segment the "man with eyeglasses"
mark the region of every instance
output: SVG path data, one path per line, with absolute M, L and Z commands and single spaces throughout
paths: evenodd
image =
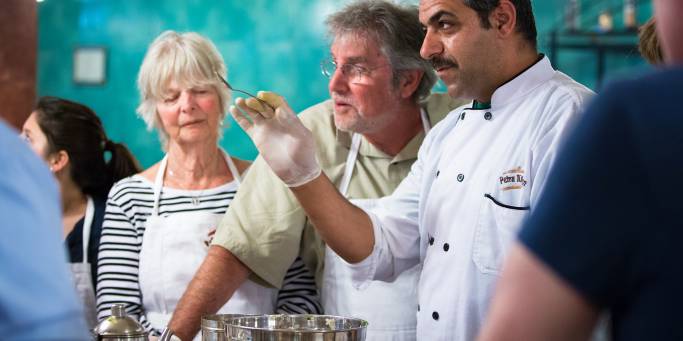
M 380 199 L 371 208 L 355 206 L 343 197 L 327 176 L 323 174 L 313 152 L 317 145 L 283 99 L 266 93 L 260 95 L 277 109 L 263 109 L 255 100 L 237 101 L 231 112 L 255 143 L 263 158 L 290 188 L 325 242 L 344 259 L 355 283 L 361 286 L 369 280 L 391 280 L 416 264 L 422 265 L 418 288 L 417 339 L 470 341 L 475 338 L 486 315 L 493 290 L 508 249 L 528 211 L 535 206 L 558 149 L 592 91 L 552 68 L 547 57 L 537 53 L 536 30 L 530 0 L 420 0 L 419 16 L 426 32 L 420 54 L 431 62 L 453 97 L 475 99 L 470 105 L 455 110 L 429 133 L 409 174 L 391 195 Z
M 350 199 L 369 199 L 389 195 L 410 170 L 427 130 L 464 101 L 455 100 L 444 94 L 429 94 L 437 78 L 430 63 L 420 57 L 419 50 L 424 34 L 419 24 L 417 8 L 403 7 L 382 1 L 364 1 L 352 4 L 328 18 L 327 23 L 332 40 L 331 57 L 321 63 L 322 73 L 328 77 L 331 99 L 307 109 L 299 115 L 319 147 L 317 157 L 324 171 L 339 189 Z M 187 341 L 198 331 L 200 316 L 215 312 L 248 276 L 264 285 L 278 287 L 282 285 L 288 267 L 297 256 L 302 257 L 309 268 L 315 271 L 317 283 L 321 286 L 325 313 L 369 319 L 368 340 L 415 340 L 418 266 L 404 274 L 392 283 L 372 282 L 361 291 L 354 288 L 344 262 L 323 244 L 300 205 L 289 189 L 270 169 L 260 156 L 252 165 L 217 231 L 207 257 L 178 305 L 165 336 L 171 332 Z M 280 312 L 297 313 L 297 306 L 282 307 Z

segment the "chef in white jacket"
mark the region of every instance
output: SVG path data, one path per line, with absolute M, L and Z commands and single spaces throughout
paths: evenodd
M 417 340 L 473 340 L 485 316 L 502 261 L 521 223 L 535 204 L 559 146 L 592 91 L 552 68 L 546 57 L 537 53 L 536 30 L 529 0 L 501 0 L 494 4 L 460 0 L 421 0 L 420 20 L 427 31 L 420 54 L 431 61 L 453 97 L 475 98 L 472 103 L 453 111 L 430 131 L 408 176 L 391 196 L 381 199 L 373 209 L 363 210 L 346 201 L 320 169 L 314 156 L 315 144 L 285 102 L 264 92 L 262 96 L 277 108 L 275 112 L 261 108 L 253 102 L 239 102 L 231 111 L 251 137 L 273 170 L 292 190 L 327 244 L 348 262 L 356 284 L 360 287 L 372 279 L 392 280 L 395 276 L 419 263 L 422 267 L 418 290 Z

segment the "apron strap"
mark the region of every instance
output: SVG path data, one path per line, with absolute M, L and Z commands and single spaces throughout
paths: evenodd
M 228 167 L 236 183 L 238 188 L 241 182 L 241 178 L 236 166 L 230 156 L 226 151 L 222 150 L 223 153 Z
M 420 108 L 420 110 L 421 118 L 425 135 L 431 130 L 431 123 L 428 115 L 425 109 L 424 108 Z
M 94 203 L 92 197 L 87 196 L 87 203 L 83 225 L 82 237 L 83 257 L 83 263 L 86 264 L 88 263 L 88 254 L 89 240 L 91 229 L 92 224 L 94 217 Z
M 165 155 L 160 164 L 156 176 L 154 186 L 154 201 L 152 213 L 152 216 L 158 216 L 159 211 L 159 207 L 160 195 L 163 184 L 163 180 L 165 172 L 167 165 L 167 161 L 168 155 Z
M 349 152 L 346 162 L 344 172 L 339 189 L 340 193 L 344 196 L 346 196 L 352 175 L 357 157 L 362 139 L 361 140 L 362 134 L 353 133 L 352 137 L 352 141 Z
M 346 197 L 348 189 L 355 165 L 359 151 L 361 142 L 362 134 L 353 133 L 352 138 L 351 146 L 348 154 L 342 179 L 339 188 L 341 194 Z M 422 124 L 426 135 L 431 128 L 431 124 L 428 116 L 423 107 L 420 110 Z

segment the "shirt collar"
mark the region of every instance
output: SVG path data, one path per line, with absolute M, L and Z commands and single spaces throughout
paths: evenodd
M 495 109 L 506 105 L 511 102 L 524 97 L 539 86 L 551 79 L 555 75 L 555 70 L 553 69 L 547 56 L 543 56 L 540 60 L 517 76 L 499 87 L 494 92 L 491 99 L 491 106 Z
M 391 157 L 370 143 L 363 137 L 360 146 L 359 150 L 359 154 L 364 156 L 390 159 Z M 348 132 L 342 131 L 337 128 L 336 138 L 337 142 L 342 146 L 347 149 L 351 149 L 352 134 Z M 406 149 L 405 146 L 401 153 Z
M 425 137 L 425 132 L 422 130 L 412 138 L 404 148 L 396 155 L 392 158 L 392 162 L 400 162 L 417 158 L 418 151 Z
M 483 103 L 485 102 L 479 102 L 475 100 L 472 103 L 471 108 L 477 110 L 482 110 L 489 109 L 491 108 L 491 104 L 489 102 Z
M 346 149 L 350 149 L 352 138 L 351 136 L 352 134 L 348 132 L 340 130 L 335 127 L 336 135 L 336 140 L 338 144 L 346 148 Z M 334 127 L 334 119 L 332 123 Z

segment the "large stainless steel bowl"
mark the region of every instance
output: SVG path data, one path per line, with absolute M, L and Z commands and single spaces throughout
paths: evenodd
M 236 317 L 247 316 L 243 314 L 215 314 L 211 315 L 206 315 L 202 316 L 201 325 L 202 341 L 228 341 L 225 336 L 225 325 L 226 321 Z
M 258 315 L 256 316 L 248 316 L 236 317 L 225 321 L 225 334 L 228 341 L 364 341 L 368 323 L 364 320 L 353 318 L 325 315 Z

